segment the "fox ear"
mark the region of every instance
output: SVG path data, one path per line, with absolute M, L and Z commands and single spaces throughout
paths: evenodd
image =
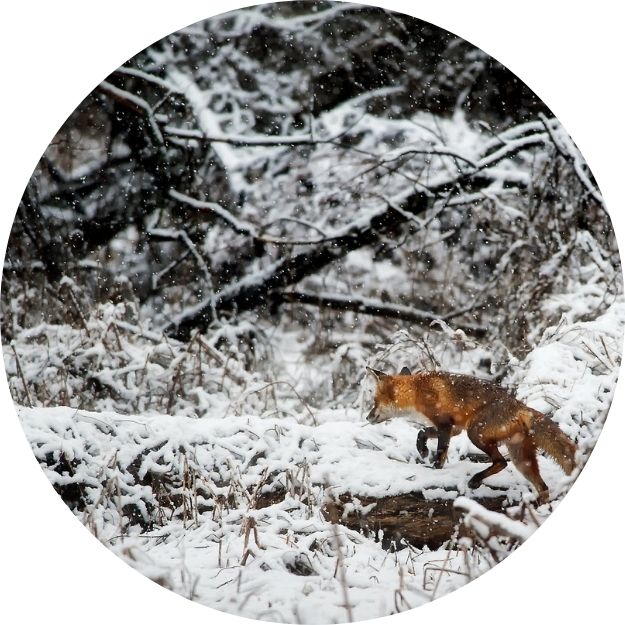
M 410 369 L 406 366 L 405 366 L 401 369 L 400 374 L 401 375 L 411 375 L 411 373 Z
M 366 366 L 366 368 L 367 372 L 373 375 L 376 379 L 377 380 L 379 380 L 387 376 L 387 374 L 381 371 Z

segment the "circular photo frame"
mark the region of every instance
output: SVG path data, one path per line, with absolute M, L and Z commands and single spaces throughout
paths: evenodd
M 431 602 L 489 570 L 529 538 L 565 496 L 595 446 L 613 396 L 620 363 L 625 313 L 620 262 L 614 232 L 594 177 L 573 141 L 547 107 L 527 86 L 489 55 L 453 34 L 415 18 L 369 6 L 331 2 L 285 2 L 248 7 L 199 22 L 154 43 L 112 73 L 73 112 L 45 151 L 21 199 L 5 255 L 2 289 L 2 341 L 9 388 L 33 452 L 55 489 L 77 518 L 116 555 L 151 579 L 180 595 L 230 614 L 279 622 L 349 622 L 385 616 Z

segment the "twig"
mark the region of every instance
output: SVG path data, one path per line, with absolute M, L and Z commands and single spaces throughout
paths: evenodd
M 108 95 L 128 108 L 139 114 L 143 114 L 147 117 L 151 134 L 156 144 L 162 147 L 165 142 L 162 134 L 157 122 L 152 108 L 143 98 L 122 89 L 104 80 L 96 89 Z
M 21 379 L 24 389 L 27 401 L 28 401 L 28 407 L 33 408 L 33 403 L 29 393 L 25 378 L 22 370 L 17 352 L 13 343 L 12 342 L 11 347 L 15 356 L 17 372 Z
M 204 259 L 198 251 L 195 245 L 187 233 L 184 229 L 174 230 L 154 228 L 146 230 L 146 235 L 153 238 L 164 241 L 177 241 L 183 243 L 194 257 L 199 268 L 203 274 L 205 281 L 208 286 L 212 286 L 212 279 L 207 265 Z M 169 270 L 168 266 L 165 270 Z
M 318 423 L 314 414 L 308 405 L 303 399 L 293 386 L 293 385 L 286 381 L 282 380 L 279 380 L 268 383 L 261 387 L 248 392 L 241 400 L 242 401 L 249 396 L 253 394 L 258 393 L 266 389 L 280 384 L 284 384 L 288 386 L 296 396 L 302 404 L 310 416 L 313 423 L 316 427 Z
M 153 84 L 166 90 L 170 93 L 179 94 L 181 93 L 176 87 L 167 81 L 157 76 L 141 70 L 132 67 L 122 66 L 112 73 L 120 75 L 134 77 Z
M 549 136 L 556 150 L 562 157 L 565 160 L 573 165 L 573 170 L 582 185 L 586 190 L 599 205 L 603 207 L 603 199 L 598 190 L 594 187 L 585 171 L 583 169 L 580 160 L 576 154 L 572 153 L 570 146 L 565 146 L 558 140 L 549 124 L 547 119 L 543 113 L 539 113 L 539 117 Z

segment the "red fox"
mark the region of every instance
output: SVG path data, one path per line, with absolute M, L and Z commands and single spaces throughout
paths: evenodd
M 475 474 L 468 483 L 469 488 L 476 489 L 484 479 L 501 471 L 508 463 L 497 448 L 501 444 L 505 444 L 516 467 L 536 488 L 540 504 L 549 500 L 549 490 L 539 473 L 536 450 L 541 449 L 554 459 L 568 475 L 575 469 L 576 445 L 544 414 L 525 405 L 496 384 L 470 376 L 439 371 L 423 371 L 412 374 L 405 366 L 399 375 L 388 375 L 382 372 L 367 368 L 377 381 L 373 407 L 367 417 L 368 422 L 379 423 L 394 417 L 403 417 L 426 426 L 417 436 L 417 450 L 423 458 L 427 455 L 427 439 L 436 437 L 438 441 L 434 462 L 434 468 L 441 468 L 446 460 L 450 437 L 466 429 L 471 442 L 488 455 L 492 462 L 491 466 Z

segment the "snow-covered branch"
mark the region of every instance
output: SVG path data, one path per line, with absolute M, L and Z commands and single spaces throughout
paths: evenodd
M 151 106 L 142 98 L 136 95 L 118 87 L 107 81 L 103 81 L 97 88 L 128 108 L 140 114 L 144 114 L 147 119 L 151 134 L 157 145 L 163 145 L 165 142 L 160 128 L 158 124 Z
M 541 120 L 548 133 L 551 140 L 558 153 L 567 161 L 573 164 L 573 170 L 581 183 L 591 197 L 601 206 L 603 206 L 603 199 L 599 191 L 591 180 L 587 172 L 579 151 L 567 133 L 563 132 L 561 126 L 558 125 L 558 135 L 545 116 L 541 115 Z
M 336 138 L 326 139 L 315 139 L 310 134 L 306 134 L 286 136 L 262 135 L 247 135 L 227 134 L 219 132 L 205 132 L 195 129 L 191 129 L 179 128 L 168 125 L 163 129 L 167 135 L 183 139 L 188 139 L 208 144 L 219 143 L 223 143 L 235 147 L 292 147 L 300 145 L 313 145 L 321 143 L 329 143 L 337 139 Z
M 206 328 L 214 318 L 215 313 L 238 312 L 268 306 L 274 294 L 346 256 L 350 251 L 375 244 L 381 237 L 398 233 L 403 223 L 409 221 L 416 223 L 414 218 L 422 214 L 440 198 L 449 199 L 449 194 L 458 193 L 468 186 L 473 190 L 486 188 L 493 182 L 492 171 L 493 166 L 525 150 L 543 145 L 549 138 L 543 131 L 509 141 L 494 152 L 478 160 L 475 169 L 470 172 L 458 172 L 441 176 L 423 189 L 405 191 L 388 200 L 382 200 L 375 209 L 358 218 L 308 250 L 270 264 L 260 272 L 249 274 L 179 315 L 165 328 L 165 332 L 182 339 L 189 337 L 192 328 Z M 512 181 L 518 182 L 516 173 L 506 171 L 496 173 L 495 178 L 499 183 L 509 175 Z M 237 225 L 238 229 L 252 235 L 250 230 Z
M 195 245 L 185 230 L 176 230 L 160 228 L 150 228 L 145 232 L 151 238 L 162 241 L 178 241 L 183 243 L 187 248 L 189 252 L 194 258 L 198 267 L 202 273 L 206 284 L 210 286 L 212 283 L 210 272 L 203 257 L 198 251 Z M 153 288 L 157 287 L 154 281 L 153 282 Z
M 465 497 L 458 497 L 454 503 L 455 507 L 465 512 L 464 520 L 464 524 L 468 527 L 472 528 L 482 539 L 487 539 L 493 535 L 505 536 L 511 538 L 521 541 L 525 541 L 535 531 L 536 527 L 531 527 L 520 521 L 512 519 L 508 516 L 502 513 L 489 510 L 477 502 Z
M 179 94 L 180 93 L 175 86 L 166 80 L 154 74 L 140 70 L 136 68 L 128 66 L 121 66 L 113 73 L 122 76 L 130 76 L 154 85 L 163 89 L 168 93 Z
M 258 235 L 255 229 L 251 225 L 246 224 L 239 220 L 227 210 L 215 202 L 210 202 L 198 200 L 180 192 L 172 189 L 169 193 L 170 197 L 196 210 L 213 214 L 219 218 L 231 228 L 236 233 L 256 239 Z

